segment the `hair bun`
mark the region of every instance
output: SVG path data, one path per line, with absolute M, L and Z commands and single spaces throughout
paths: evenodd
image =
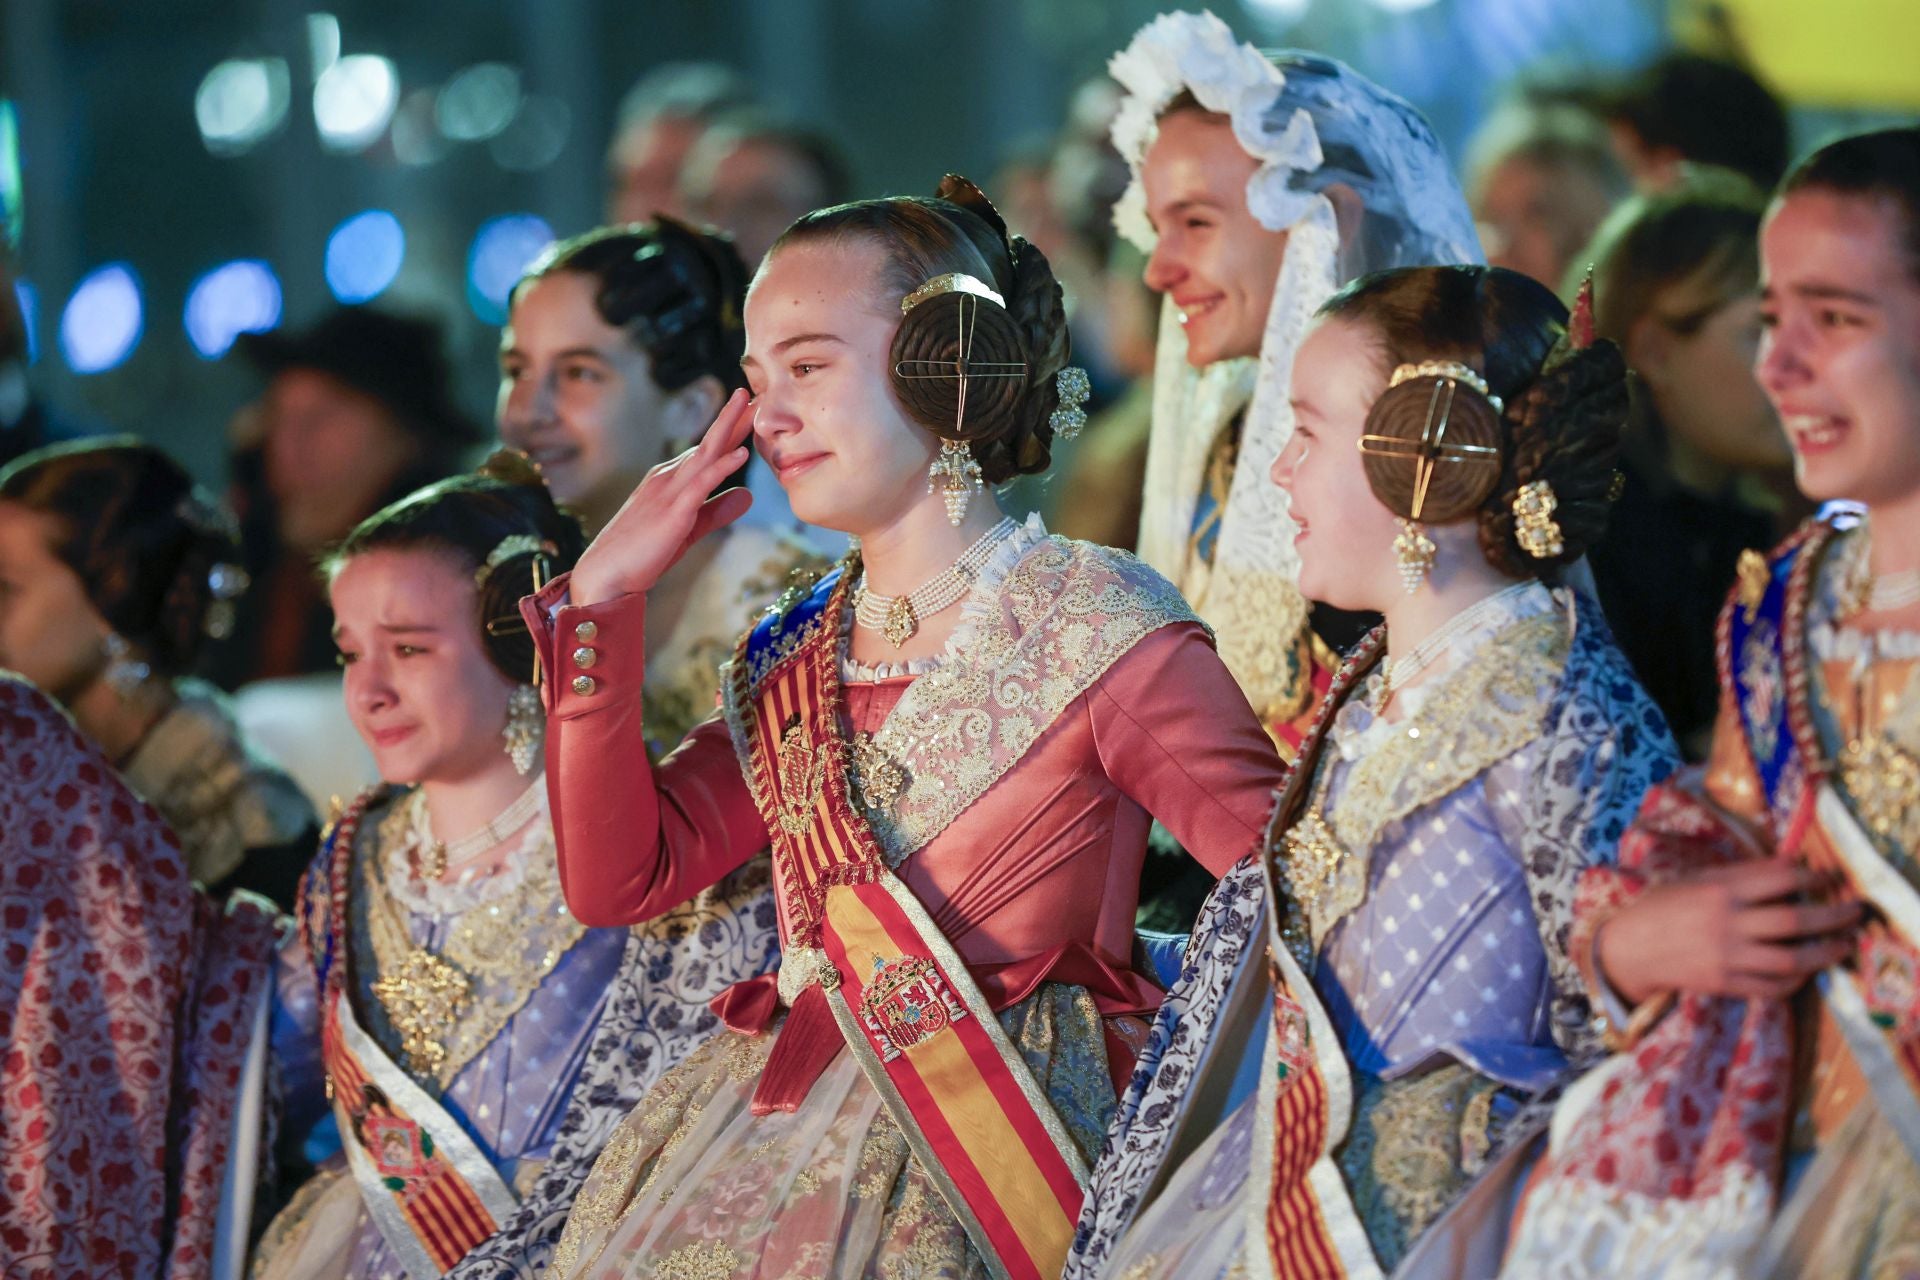
M 1485 395 L 1457 380 L 1425 374 L 1403 381 L 1381 393 L 1370 411 L 1363 430 L 1367 436 L 1386 437 L 1375 447 L 1361 447 L 1363 468 L 1372 491 L 1395 515 L 1440 524 L 1460 519 L 1477 509 L 1501 481 L 1503 432 L 1499 414 Z M 1416 495 L 1420 456 L 1431 424 L 1445 423 L 1441 445 L 1488 451 L 1462 454 L 1449 450 L 1434 461 L 1424 495 Z M 1414 511 L 1416 496 L 1420 497 L 1418 514 Z
M 1506 411 L 1514 444 L 1498 490 L 1499 499 L 1482 510 L 1480 542 L 1490 561 L 1515 577 L 1536 574 L 1541 564 L 1566 565 L 1580 558 L 1603 536 L 1611 508 L 1610 493 L 1628 408 L 1627 368 L 1618 345 L 1603 339 L 1565 353 L 1517 396 Z M 1540 562 L 1523 551 L 1516 538 L 1513 500 L 1523 486 L 1542 479 L 1552 488 L 1563 547 L 1562 553 Z

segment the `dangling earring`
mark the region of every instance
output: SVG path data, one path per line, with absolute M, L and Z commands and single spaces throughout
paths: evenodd
M 1429 574 L 1434 563 L 1437 547 L 1425 534 L 1423 528 L 1412 520 L 1402 517 L 1399 521 L 1402 531 L 1395 539 L 1393 545 L 1404 589 L 1410 595 L 1416 592 Z
M 131 699 L 139 695 L 152 674 L 151 665 L 135 657 L 131 644 L 117 633 L 109 632 L 103 640 L 107 661 L 103 677 L 122 699 Z
M 939 491 L 942 495 L 950 524 L 956 527 L 963 522 L 972 494 L 984 488 L 983 473 L 969 446 L 961 441 L 943 440 L 938 456 L 929 469 L 928 493 Z
M 515 687 L 509 695 L 507 720 L 503 733 L 505 749 L 518 773 L 524 777 L 533 767 L 544 729 L 544 716 L 540 697 L 532 685 L 522 684 Z

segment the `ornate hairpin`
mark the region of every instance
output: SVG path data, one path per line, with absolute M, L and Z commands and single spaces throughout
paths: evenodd
M 202 624 L 203 631 L 210 639 L 223 640 L 231 635 L 236 619 L 236 601 L 251 585 L 250 577 L 239 564 L 223 562 L 214 565 L 208 573 L 208 587 L 212 598 Z
M 493 570 L 506 561 L 520 555 L 543 553 L 548 556 L 557 555 L 557 547 L 551 542 L 529 534 L 516 534 L 505 537 L 490 551 L 482 565 L 474 573 L 476 585 L 483 584 Z
M 1554 517 L 1558 499 L 1545 479 L 1531 482 L 1521 487 L 1515 495 L 1512 506 L 1515 519 L 1515 537 L 1522 550 L 1535 559 L 1546 559 L 1561 555 L 1565 550 L 1561 528 Z
M 1069 442 L 1078 436 L 1088 420 L 1084 407 L 1091 394 L 1090 381 L 1086 369 L 1076 366 L 1066 366 L 1056 376 L 1056 388 L 1059 404 L 1049 417 L 1049 425 L 1055 437 Z
M 1498 414 L 1502 408 L 1501 400 L 1490 392 L 1483 378 L 1471 368 L 1455 362 L 1432 361 L 1403 365 L 1395 369 L 1390 379 L 1390 389 L 1421 376 L 1437 379 L 1421 435 L 1416 441 L 1395 435 L 1371 433 L 1361 436 L 1359 446 L 1361 453 L 1412 459 L 1415 471 L 1409 520 L 1420 521 L 1435 467 L 1441 463 L 1499 467 L 1501 451 L 1497 446 L 1451 443 L 1446 438 L 1457 384 L 1466 384 L 1490 403 Z
M 964 293 L 988 300 L 1005 309 L 1005 300 L 1001 294 L 976 277 L 965 273 L 949 273 L 932 278 L 903 297 L 900 306 L 903 315 L 929 299 L 949 293 Z

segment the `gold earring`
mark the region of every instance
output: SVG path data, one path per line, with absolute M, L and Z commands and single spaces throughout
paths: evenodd
M 943 440 L 939 453 L 929 470 L 928 493 L 941 492 L 950 524 L 956 527 L 963 522 L 972 494 L 984 488 L 983 473 L 969 446 L 961 441 Z
M 1393 543 L 1401 579 L 1406 593 L 1410 595 L 1416 592 L 1431 571 L 1437 550 L 1436 544 L 1424 533 L 1423 527 L 1408 518 L 1400 518 L 1401 531 Z
M 514 687 L 509 696 L 507 720 L 502 735 L 505 741 L 505 749 L 518 773 L 523 776 L 531 772 L 544 730 L 544 716 L 541 700 L 533 685 L 522 684 Z

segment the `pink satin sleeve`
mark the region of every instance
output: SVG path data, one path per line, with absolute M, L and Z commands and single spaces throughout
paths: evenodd
M 656 766 L 649 763 L 642 721 L 645 597 L 631 594 L 585 608 L 564 603 L 570 578 L 563 574 L 520 605 L 540 655 L 546 711 L 546 776 L 562 886 L 569 908 L 582 923 L 594 927 L 619 927 L 656 917 L 723 879 L 766 847 L 769 839 L 740 769 L 726 725 L 717 715 L 698 726 Z
M 1105 674 L 1090 693 L 1089 702 L 1099 756 L 1114 784 L 1166 827 L 1217 878 L 1251 850 L 1264 829 L 1283 767 L 1272 741 L 1201 627 L 1184 624 L 1157 629 L 1139 642 Z

